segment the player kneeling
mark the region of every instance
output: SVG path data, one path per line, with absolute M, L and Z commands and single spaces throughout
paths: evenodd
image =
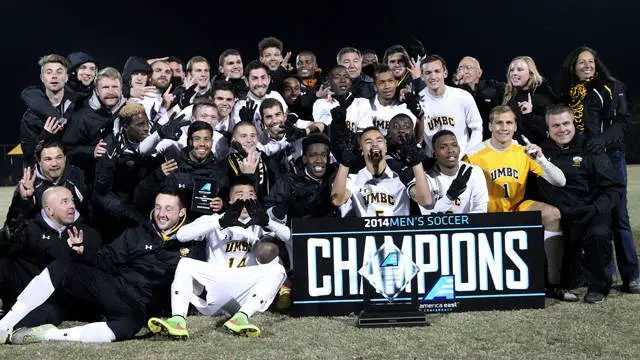
M 149 319 L 148 324 L 150 331 L 174 338 L 188 339 L 189 335 L 186 325 L 186 317 L 190 302 L 204 315 L 235 314 L 223 326 L 229 332 L 239 336 L 256 337 L 260 335 L 260 329 L 249 322 L 248 318 L 257 311 L 265 311 L 274 299 L 286 277 L 286 271 L 279 261 L 278 248 L 271 240 L 275 238 L 290 241 L 290 230 L 286 226 L 270 220 L 265 211 L 258 203 L 253 182 L 250 178 L 240 177 L 230 189 L 229 208 L 223 215 L 216 214 L 200 217 L 192 223 L 184 226 L 177 234 L 178 241 L 206 240 L 208 249 L 208 261 L 204 262 L 190 259 L 183 259 L 179 262 L 172 285 L 171 294 L 172 317 L 165 321 L 158 318 Z M 199 297 L 206 288 L 206 300 Z

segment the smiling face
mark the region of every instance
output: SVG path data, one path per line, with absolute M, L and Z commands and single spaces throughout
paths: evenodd
M 63 173 L 65 169 L 66 163 L 66 159 L 65 155 L 60 147 L 56 146 L 51 147 L 43 148 L 40 154 L 40 158 L 38 163 L 42 172 L 45 177 L 51 180 L 58 180 Z
M 309 145 L 302 159 L 303 163 L 310 174 L 317 178 L 321 178 L 325 175 L 327 166 L 329 159 L 329 148 L 326 144 L 322 143 L 318 143 Z
M 512 111 L 496 114 L 495 114 L 494 118 L 489 123 L 489 130 L 491 131 L 491 135 L 492 139 L 496 142 L 501 145 L 507 145 L 511 143 L 514 135 L 517 129 L 515 114 Z
M 201 62 L 197 62 L 193 63 L 191 69 L 190 74 L 197 85 L 198 89 L 205 89 L 209 85 L 210 75 L 210 71 L 209 64 L 203 61 Z
M 275 47 L 268 47 L 263 50 L 259 60 L 269 68 L 269 70 L 274 71 L 278 69 L 283 60 L 282 54 L 279 48 Z
M 149 77 L 147 73 L 143 72 L 133 72 L 131 75 L 131 88 L 141 88 L 146 86 Z
M 300 78 L 304 79 L 314 77 L 317 67 L 315 56 L 308 54 L 302 54 L 297 57 L 296 66 L 297 73 Z
M 568 112 L 561 112 L 563 113 L 552 115 L 548 115 L 547 119 L 549 134 L 550 138 L 558 145 L 562 147 L 567 145 L 573 140 L 575 133 L 575 128 L 573 116 Z
M 197 107 L 197 108 L 192 117 L 192 122 L 196 121 L 200 121 L 205 122 L 209 124 L 214 128 L 215 128 L 218 122 L 220 116 L 218 111 L 216 107 L 205 105 L 201 105 Z
M 583 81 L 592 77 L 595 75 L 596 68 L 595 67 L 595 59 L 592 53 L 588 51 L 582 51 L 579 55 L 576 61 L 574 70 L 577 77 L 582 81 Z
M 236 101 L 235 97 L 232 91 L 228 90 L 216 90 L 213 96 L 213 100 L 217 107 L 219 112 L 220 118 L 225 119 L 229 116 L 231 112 Z
M 405 57 L 404 54 L 399 52 L 400 53 L 394 53 L 389 55 L 387 59 L 387 64 L 392 71 L 395 78 L 400 79 L 405 73 L 407 69 L 407 65 L 405 61 Z
M 244 150 L 248 153 L 256 151 L 257 145 L 257 132 L 255 128 L 252 124 L 243 124 L 236 127 L 233 134 L 233 141 L 236 141 L 241 144 Z
M 270 78 L 266 71 L 263 68 L 251 69 L 248 76 L 245 80 L 250 92 L 259 99 L 265 96 L 268 90 L 270 82 Z
M 65 67 L 61 64 L 56 62 L 50 62 L 43 65 L 42 68 L 40 78 L 42 82 L 46 89 L 52 92 L 57 92 L 63 89 L 66 83 L 67 79 L 67 71 Z
M 445 80 L 448 74 L 441 61 L 440 60 L 436 60 L 426 63 L 422 64 L 421 68 L 422 70 L 422 78 L 425 82 L 427 86 L 432 92 L 437 93 L 445 87 L 444 79 Z
M 152 73 L 150 81 L 150 84 L 161 90 L 167 89 L 170 83 L 170 80 L 172 76 L 172 72 L 171 68 L 168 63 L 160 61 L 156 61 L 152 66 Z
M 360 145 L 366 162 L 378 163 L 386 156 L 387 150 L 386 142 L 384 137 L 380 131 L 378 130 L 371 129 L 362 134 L 360 140 Z
M 520 88 L 527 89 L 530 78 L 531 78 L 530 69 L 526 61 L 522 59 L 517 59 L 510 64 L 508 76 L 508 80 L 514 88 Z
M 281 139 L 284 135 L 283 129 L 285 118 L 283 110 L 280 106 L 271 106 L 273 107 L 263 109 L 262 120 L 265 127 L 268 131 L 270 137 L 277 140 Z
M 178 196 L 174 195 L 159 193 L 156 197 L 153 213 L 153 218 L 156 225 L 160 232 L 165 232 L 175 227 L 183 216 L 186 214 L 186 210 L 182 205 Z
M 118 105 L 122 96 L 121 84 L 119 79 L 111 79 L 106 77 L 102 77 L 98 79 L 98 81 L 95 90 L 96 94 L 101 102 L 106 108 L 111 109 Z
M 191 160 L 200 162 L 205 160 L 211 155 L 212 151 L 212 132 L 206 129 L 193 132 L 190 141 L 191 149 L 189 153 L 189 156 Z
M 97 68 L 95 63 L 91 62 L 86 62 L 78 66 L 76 70 L 77 79 L 85 86 L 90 86 L 93 81 L 96 75 Z
M 285 101 L 288 105 L 292 105 L 298 98 L 301 94 L 300 84 L 296 78 L 286 78 L 283 83 L 283 91 L 282 95 Z
M 223 59 L 223 63 L 219 67 L 219 71 L 226 77 L 230 79 L 238 79 L 242 78 L 243 74 L 243 65 L 241 57 L 238 55 L 228 55 Z

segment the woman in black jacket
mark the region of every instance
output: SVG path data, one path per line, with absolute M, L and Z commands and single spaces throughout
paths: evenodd
M 539 72 L 533 59 L 528 56 L 520 56 L 513 59 L 510 64 L 507 71 L 507 82 L 503 101 L 503 105 L 509 105 L 516 115 L 518 128 L 518 134 L 523 135 L 532 143 L 539 144 L 547 137 L 545 115 L 547 108 L 557 102 L 556 97 L 546 81 Z
M 582 46 L 572 51 L 565 60 L 557 84 L 557 88 L 564 103 L 571 107 L 574 112 L 576 131 L 584 134 L 587 139 L 585 150 L 597 153 L 606 151 L 615 170 L 626 185 L 627 179 L 624 138 L 625 132 L 629 125 L 630 113 L 624 89 L 624 85 L 612 76 L 600 59 L 596 51 L 586 46 Z M 617 264 L 623 283 L 623 290 L 632 293 L 640 293 L 640 286 L 637 257 L 627 209 L 626 190 L 619 204 L 613 211 L 613 230 Z

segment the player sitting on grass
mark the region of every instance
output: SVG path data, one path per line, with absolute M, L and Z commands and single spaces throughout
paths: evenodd
M 190 336 L 186 327 L 186 316 L 190 302 L 203 314 L 210 315 L 225 313 L 235 315 L 223 325 L 226 330 L 235 335 L 251 337 L 257 337 L 261 334 L 259 328 L 249 322 L 247 318 L 257 311 L 265 311 L 272 302 L 286 277 L 286 271 L 279 261 L 278 248 L 273 242 L 273 237 L 287 241 L 290 239 L 290 230 L 284 225 L 270 219 L 265 211 L 258 203 L 252 179 L 245 176 L 239 176 L 230 190 L 229 207 L 224 214 L 206 215 L 183 227 L 177 234 L 178 241 L 206 240 L 208 247 L 208 261 L 204 262 L 191 259 L 182 259 L 177 268 L 171 291 L 172 317 L 165 321 L 158 318 L 149 318 L 148 325 L 150 330 L 173 338 L 186 339 Z M 199 297 L 205 288 L 207 292 L 205 300 Z

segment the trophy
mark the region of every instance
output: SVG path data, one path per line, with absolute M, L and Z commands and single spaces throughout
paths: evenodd
M 404 255 L 398 247 L 390 242 L 384 242 L 374 255 L 364 261 L 363 265 L 359 272 L 363 279 L 364 308 L 358 316 L 358 327 L 424 326 L 429 325 L 426 319 L 426 314 L 419 310 L 416 275 L 419 271 L 418 267 L 409 256 Z M 398 297 L 409 284 L 411 284 L 410 298 Z M 376 297 L 376 292 L 384 298 Z

